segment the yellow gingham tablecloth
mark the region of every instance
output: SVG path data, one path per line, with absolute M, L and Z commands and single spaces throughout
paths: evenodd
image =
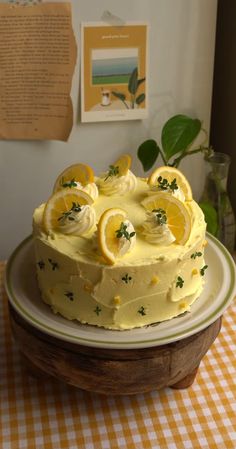
M 181 390 L 164 389 L 159 391 L 131 396 L 104 396 L 83 391 L 58 382 L 53 379 L 42 381 L 30 376 L 22 362 L 17 347 L 11 336 L 8 317 L 7 298 L 3 291 L 3 274 L 4 264 L 0 262 L 0 434 L 0 449 L 145 449 L 153 448 L 158 449 L 196 449 L 201 448 L 236 449 L 236 307 L 235 302 L 225 313 L 220 334 L 202 361 L 195 382 L 189 389 Z

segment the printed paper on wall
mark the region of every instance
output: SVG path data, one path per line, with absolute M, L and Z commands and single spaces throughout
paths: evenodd
M 47 3 L 29 4 L 0 4 L 0 139 L 22 140 L 58 140 L 67 141 L 73 125 L 73 106 L 70 94 L 73 74 L 76 62 L 77 50 L 72 24 L 71 4 L 67 2 Z

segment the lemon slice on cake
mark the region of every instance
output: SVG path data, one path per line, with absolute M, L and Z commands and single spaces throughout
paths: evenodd
M 170 185 L 175 179 L 177 185 L 182 191 L 185 197 L 185 201 L 191 201 L 192 199 L 192 191 L 189 183 L 181 171 L 173 167 L 167 166 L 162 166 L 157 168 L 151 173 L 151 174 L 148 180 L 148 184 L 151 186 L 155 186 L 158 185 L 158 178 L 162 177 L 162 180 L 167 180 Z
M 187 241 L 190 235 L 191 229 L 191 217 L 189 212 L 187 208 L 184 203 L 169 193 L 158 192 L 154 195 L 146 198 L 142 201 L 142 205 L 150 212 L 157 210 L 161 210 L 165 212 L 167 219 L 167 225 L 174 236 L 176 240 L 176 243 L 184 245 Z
M 135 234 L 134 229 L 131 224 L 127 219 L 127 214 L 123 209 L 119 208 L 109 208 L 102 214 L 98 223 L 98 242 L 99 248 L 102 254 L 106 261 L 110 264 L 114 264 L 117 258 L 121 256 L 130 249 L 131 245 L 131 241 Z M 124 252 L 121 246 L 121 241 L 120 237 L 125 236 L 124 240 L 127 240 L 127 246 Z
M 126 175 L 131 165 L 131 160 L 132 162 L 131 156 L 128 154 L 123 154 L 113 165 L 114 167 L 118 167 L 118 176 L 122 176 Z
M 53 192 L 55 192 L 59 190 L 67 187 L 71 188 L 76 187 L 77 182 L 81 184 L 82 186 L 86 186 L 87 184 L 95 182 L 94 181 L 94 173 L 92 168 L 88 165 L 80 163 L 76 164 L 74 164 L 68 167 L 60 173 L 56 180 L 53 188 Z
M 54 230 L 55 231 L 60 230 L 61 226 L 61 221 L 66 219 L 70 220 L 69 217 L 73 216 L 72 214 L 79 212 L 80 207 L 84 205 L 91 205 L 93 202 L 93 198 L 89 194 L 82 190 L 76 189 L 63 189 L 58 191 L 51 196 L 46 204 L 44 211 L 43 220 L 43 224 L 46 231 Z
M 108 177 L 115 176 L 119 176 L 117 177 L 125 176 L 128 172 L 129 169 L 131 165 L 131 156 L 128 154 L 123 154 L 120 158 L 116 160 L 113 164 L 109 166 L 109 169 L 106 175 L 106 180 Z

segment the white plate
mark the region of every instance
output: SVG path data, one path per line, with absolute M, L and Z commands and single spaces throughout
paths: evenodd
M 225 310 L 233 299 L 236 293 L 236 274 L 234 261 L 223 245 L 211 235 L 207 235 L 208 243 L 205 253 L 205 258 L 208 269 L 205 274 L 206 282 L 203 292 L 191 307 L 191 312 L 170 320 L 154 325 L 123 331 L 113 331 L 89 325 L 83 325 L 75 321 L 69 321 L 58 315 L 53 314 L 49 306 L 43 303 L 37 286 L 32 237 L 28 237 L 16 248 L 7 265 L 5 283 L 8 296 L 11 304 L 24 319 L 36 328 L 59 339 L 88 346 L 106 348 L 126 349 L 135 348 L 142 348 L 166 344 L 175 341 L 185 338 L 205 328 L 215 321 Z

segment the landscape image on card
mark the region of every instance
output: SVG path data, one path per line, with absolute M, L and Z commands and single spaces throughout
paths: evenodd
M 139 64 L 138 52 L 138 48 L 115 48 L 111 49 L 92 49 L 91 55 L 92 77 L 92 85 L 120 84 L 128 84 L 130 76 L 133 71 Z

